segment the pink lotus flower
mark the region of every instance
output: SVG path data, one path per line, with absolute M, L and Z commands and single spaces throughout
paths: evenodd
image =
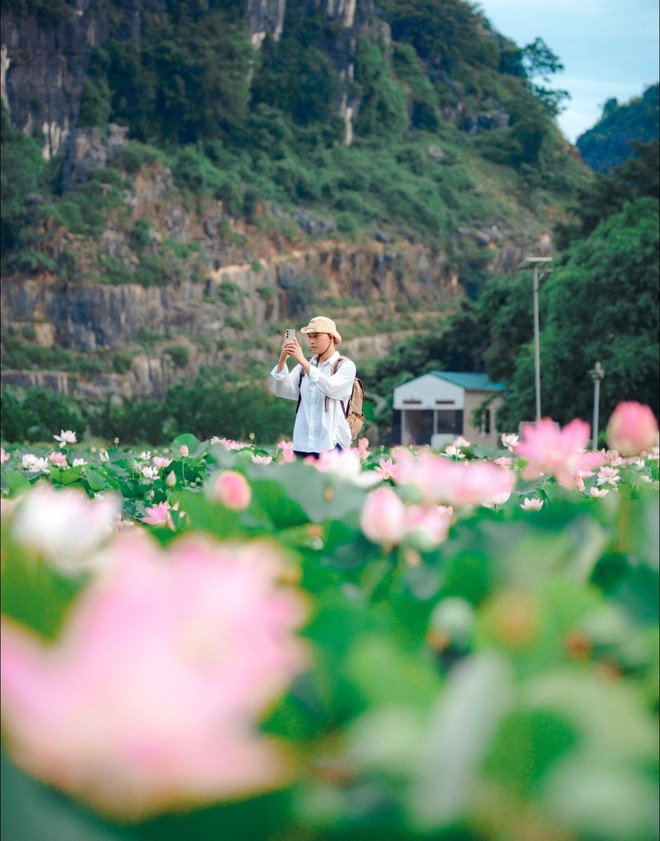
M 559 484 L 567 488 L 573 488 L 577 486 L 580 471 L 588 471 L 600 465 L 603 461 L 603 454 L 596 452 L 584 452 L 590 436 L 590 424 L 576 418 L 561 430 L 550 418 L 545 418 L 534 424 L 523 424 L 521 441 L 513 447 L 514 452 L 526 462 L 522 474 L 524 479 L 532 479 L 544 474 L 553 475 Z
M 57 451 L 52 451 L 48 457 L 48 461 L 55 465 L 59 467 L 66 467 L 68 463 L 67 458 L 65 454 Z
M 32 472 L 39 472 L 48 473 L 50 472 L 48 459 L 46 458 L 39 457 L 31 453 L 26 453 L 22 456 L 21 463 L 21 467 L 26 470 Z
M 358 457 L 362 460 L 366 458 L 368 454 L 369 442 L 368 438 L 363 437 L 358 440 L 358 444 L 357 448 L 352 448 L 356 450 Z
M 259 734 L 258 721 L 307 663 L 307 650 L 292 634 L 305 618 L 301 598 L 276 586 L 281 560 L 270 545 L 226 546 L 190 536 L 162 551 L 142 532 L 115 536 L 115 562 L 84 591 L 72 608 L 61 636 L 55 644 L 47 644 L 10 620 L 2 622 L 2 713 L 8 748 L 15 762 L 27 772 L 79 799 L 109 817 L 133 820 L 214 800 L 239 798 L 287 784 L 292 770 L 277 740 Z
M 601 498 L 605 496 L 610 492 L 610 488 L 600 488 L 596 486 L 592 486 L 589 490 L 589 496 L 596 498 Z
M 604 466 L 599 469 L 597 476 L 597 485 L 609 484 L 615 486 L 622 480 L 618 468 Z
M 394 490 L 388 487 L 381 487 L 369 494 L 365 500 L 360 519 L 360 526 L 366 537 L 374 543 L 390 548 L 400 543 L 407 532 L 407 513 L 403 502 Z
M 406 513 L 406 535 L 404 539 L 405 543 L 423 551 L 427 551 L 437 546 L 446 539 L 453 517 L 453 511 L 451 507 L 439 506 L 426 507 L 420 506 L 410 506 Z
M 375 472 L 383 479 L 391 479 L 393 475 L 393 463 L 392 459 L 381 458 L 379 461 L 379 466 L 375 468 Z
M 246 448 L 250 445 L 242 442 L 237 442 L 233 439 L 221 438 L 214 436 L 209 443 L 214 444 L 220 443 L 228 450 L 241 450 Z
M 272 462 L 272 456 L 258 455 L 252 455 L 250 460 L 254 463 L 267 465 Z
M 545 502 L 541 499 L 528 497 L 524 499 L 520 506 L 523 510 L 532 511 L 538 511 L 542 509 Z
M 212 494 L 214 498 L 227 508 L 234 510 L 241 510 L 247 508 L 251 500 L 251 488 L 246 478 L 241 473 L 234 471 L 225 471 L 219 475 L 212 487 Z
M 280 440 L 277 446 L 280 451 L 280 455 L 278 461 L 282 463 L 288 463 L 296 461 L 296 457 L 293 451 L 293 441 Z
M 169 502 L 165 501 L 153 506 L 145 507 L 145 516 L 141 518 L 143 522 L 150 525 L 165 526 L 174 529 L 174 524 L 170 512 L 170 506 Z
M 6 462 L 10 459 L 11 455 L 4 450 L 4 448 L 0 447 L 0 464 L 4 464 Z
M 158 456 L 154 456 L 152 459 L 153 465 L 158 468 L 165 468 L 169 466 L 171 462 L 171 459 L 164 457 Z
M 188 457 L 189 455 L 189 450 L 188 446 L 184 444 L 180 446 L 180 455 L 183 457 Z
M 486 461 L 456 461 L 431 453 L 421 453 L 417 458 L 402 453 L 395 472 L 395 478 L 398 483 L 413 486 L 424 505 L 440 504 L 458 508 L 469 506 L 502 504 L 507 501 L 516 482 L 515 474 Z
M 341 481 L 345 481 L 361 487 L 370 487 L 380 482 L 379 477 L 372 471 L 363 471 L 362 462 L 356 448 L 341 451 L 333 450 L 322 452 L 319 458 L 307 457 L 304 461 L 322 473 L 326 473 Z
M 618 403 L 609 421 L 606 434 L 608 446 L 624 457 L 634 456 L 657 445 L 658 441 L 658 423 L 650 407 L 634 401 Z

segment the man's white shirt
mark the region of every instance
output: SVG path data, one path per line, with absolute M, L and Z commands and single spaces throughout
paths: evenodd
M 331 374 L 332 367 L 341 355 L 336 351 L 329 359 L 319 364 L 316 356 L 311 358 L 309 375 L 303 375 L 299 390 L 302 369 L 299 363 L 289 371 L 286 365 L 278 372 L 276 365 L 271 372 L 273 392 L 276 396 L 296 400 L 300 392 L 301 400 L 293 431 L 293 449 L 302 452 L 320 452 L 334 449 L 337 444 L 347 450 L 351 445 L 351 434 L 340 401 L 346 405 L 350 397 L 356 372 L 356 365 L 348 358 L 344 359 L 335 374 Z M 330 398 L 325 409 L 326 397 Z

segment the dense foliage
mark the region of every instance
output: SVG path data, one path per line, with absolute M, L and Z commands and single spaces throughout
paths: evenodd
M 239 439 L 253 439 L 262 444 L 274 444 L 282 435 L 291 433 L 294 420 L 295 402 L 276 399 L 261 385 L 219 380 L 215 377 L 202 376 L 192 383 L 181 382 L 171 386 L 164 400 L 142 397 L 116 401 L 109 398 L 99 403 L 82 399 L 70 398 L 37 388 L 24 391 L 10 387 L 2 388 L 1 436 L 4 442 L 38 442 L 46 439 L 50 423 L 55 423 L 61 428 L 76 428 L 81 433 L 88 429 L 91 436 L 107 441 L 117 439 L 124 443 L 164 444 L 185 424 L 195 435 L 208 438 L 218 434 Z
M 576 144 L 586 164 L 599 173 L 609 173 L 615 167 L 620 166 L 632 156 L 634 144 L 658 141 L 660 131 L 659 84 L 648 86 L 641 97 L 634 98 L 627 103 L 621 104 L 615 99 L 609 99 L 604 103 L 602 115 L 598 123 L 579 137 Z
M 367 443 L 312 464 L 294 460 L 287 440 L 268 450 L 232 440 L 181 435 L 160 450 L 82 448 L 69 428 L 54 436 L 60 446 L 2 450 L 2 528 L 3 832 L 12 837 L 59 841 L 141 841 L 227 838 L 258 841 L 292 838 L 319 841 L 492 841 L 563 837 L 584 841 L 648 841 L 657 837 L 658 589 L 658 426 L 646 406 L 623 405 L 607 436 L 621 451 L 584 452 L 589 427 L 578 420 L 561 429 L 550 421 L 493 451 L 458 439 L 443 452 L 369 449 Z

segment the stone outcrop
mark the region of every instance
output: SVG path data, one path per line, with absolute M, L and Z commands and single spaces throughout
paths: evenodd
M 14 125 L 27 134 L 41 133 L 44 139 L 43 154 L 48 159 L 61 151 L 77 122 L 84 73 L 87 67 L 90 48 L 105 42 L 108 38 L 109 28 L 105 15 L 93 8 L 90 0 L 78 0 L 67 15 L 45 19 L 36 16 L 23 17 L 19 23 L 9 14 L 3 13 L 0 20 L 2 36 L 3 98 Z
M 58 11 L 22 17 L 20 22 L 7 12 L 1 15 L 1 97 L 10 114 L 13 124 L 27 134 L 40 134 L 44 137 L 42 152 L 47 159 L 64 150 L 77 125 L 84 76 L 92 49 L 105 43 L 110 35 L 110 25 L 104 6 L 88 0 L 75 0 L 68 15 Z M 324 19 L 340 23 L 332 42 L 327 43 L 329 56 L 342 77 L 352 79 L 357 40 L 361 35 L 389 37 L 389 28 L 379 17 L 374 0 L 321 0 Z M 286 15 L 301 16 L 314 0 L 243 0 L 244 19 L 254 45 L 258 48 L 268 34 L 278 41 L 283 34 Z M 120 16 L 115 22 L 122 37 L 136 39 L 142 34 L 142 0 L 125 0 L 115 12 Z M 353 94 L 342 96 L 336 107 L 345 120 L 347 142 L 352 138 L 352 120 L 359 107 L 359 98 Z

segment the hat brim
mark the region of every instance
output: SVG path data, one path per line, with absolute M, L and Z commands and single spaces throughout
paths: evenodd
M 336 331 L 320 329 L 315 326 L 308 326 L 300 329 L 300 332 L 305 334 L 312 333 L 325 333 L 329 335 L 333 336 L 334 340 L 337 345 L 342 342 L 342 338 L 340 334 Z

